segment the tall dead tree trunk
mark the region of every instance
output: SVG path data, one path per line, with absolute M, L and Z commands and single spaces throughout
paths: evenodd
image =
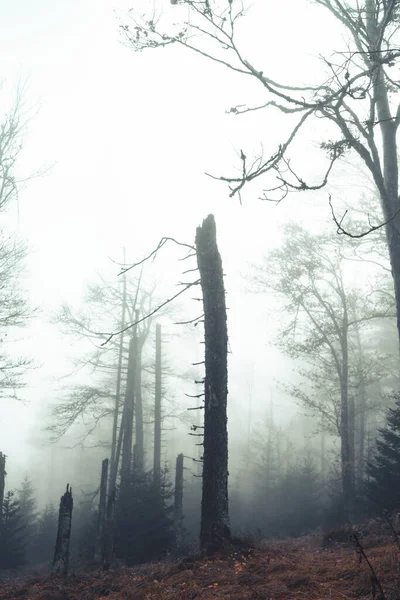
M 125 397 L 122 450 L 121 471 L 121 487 L 128 483 L 131 474 L 132 464 L 132 450 L 133 432 L 134 402 L 135 378 L 137 352 L 137 327 L 135 327 L 129 345 L 128 370 L 127 375 L 127 380 Z
M 53 563 L 53 573 L 60 575 L 67 575 L 69 568 L 70 542 L 73 505 L 72 488 L 69 490 L 69 484 L 67 484 L 66 492 L 61 498 L 60 503 L 57 535 Z
M 142 351 L 144 340 L 138 340 L 137 356 L 135 374 L 135 454 L 135 469 L 140 472 L 143 472 L 144 466 L 144 442 L 143 419 L 142 379 Z
M 154 433 L 154 481 L 156 488 L 160 489 L 161 485 L 161 408 L 162 386 L 161 371 L 162 365 L 161 342 L 161 324 L 156 324 L 156 347 L 155 370 L 155 410 Z
M 100 495 L 98 511 L 98 515 L 96 535 L 95 560 L 102 561 L 104 557 L 104 538 L 106 518 L 107 489 L 108 470 L 109 462 L 108 458 L 102 461 L 101 479 L 100 484 Z
M 5 468 L 6 462 L 6 457 L 1 451 L 0 454 L 0 520 L 2 516 L 4 498 L 5 486 L 5 480 L 6 472 Z
M 118 365 L 116 391 L 112 437 L 111 456 L 110 479 L 110 494 L 116 483 L 118 467 L 119 455 L 117 456 L 117 439 L 118 419 L 120 407 L 122 374 L 123 350 L 124 334 L 120 333 L 120 339 L 118 357 Z M 121 323 L 120 328 L 122 332 L 126 324 L 125 323 L 126 305 L 127 297 L 126 272 L 123 276 L 123 289 L 121 313 Z M 124 265 L 126 260 L 125 255 L 125 248 L 124 251 Z
M 228 392 L 227 353 L 228 335 L 222 263 L 217 245 L 214 215 L 209 215 L 196 230 L 196 245 L 197 259 L 203 296 L 205 340 L 205 380 L 203 477 L 200 542 L 202 553 L 210 554 L 222 549 L 226 542 L 231 537 L 230 530 L 228 499 L 228 447 L 227 424 L 227 396 Z
M 183 546 L 184 531 L 183 530 L 183 473 L 184 455 L 179 453 L 176 460 L 175 486 L 174 499 L 174 523 L 175 543 L 175 547 L 178 552 L 182 550 Z

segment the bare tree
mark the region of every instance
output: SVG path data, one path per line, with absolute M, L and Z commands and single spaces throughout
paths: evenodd
M 171 242 L 190 250 L 185 259 L 196 257 L 200 278 L 181 284 L 181 290 L 170 297 L 153 310 L 126 326 L 125 330 L 133 329 L 195 286 L 202 285 L 204 314 L 179 324 L 183 324 L 204 322 L 205 336 L 205 367 L 204 394 L 196 395 L 196 398 L 204 396 L 204 426 L 203 485 L 200 542 L 202 550 L 205 554 L 210 554 L 222 549 L 231 538 L 229 518 L 228 493 L 228 484 L 227 389 L 227 351 L 228 341 L 224 283 L 221 257 L 217 245 L 214 215 L 209 215 L 196 230 L 195 246 L 179 242 L 172 238 L 164 237 L 153 251 L 138 262 L 128 267 L 126 271 L 142 265 L 155 256 L 166 243 Z M 109 334 L 107 341 L 112 340 L 122 332 L 116 331 Z M 193 268 L 185 271 L 187 273 L 197 270 Z
M 353 371 L 352 359 L 355 345 L 354 334 L 361 325 L 393 315 L 391 302 L 386 307 L 374 299 L 374 285 L 369 289 L 361 290 L 349 282 L 350 274 L 345 275 L 346 261 L 342 251 L 342 239 L 334 235 L 326 236 L 322 234 L 315 237 L 297 225 L 289 224 L 284 229 L 284 241 L 281 247 L 270 252 L 265 263 L 256 269 L 255 280 L 260 289 L 270 289 L 276 292 L 282 304 L 286 318 L 277 342 L 282 350 L 294 358 L 300 358 L 310 366 L 300 370 L 300 374 L 307 380 L 309 390 L 303 385 L 284 385 L 285 389 L 315 413 L 341 437 L 341 452 L 342 486 L 346 514 L 350 521 L 354 521 L 355 482 L 354 453 L 355 410 L 351 386 Z
M 173 0 L 172 4 L 182 5 L 188 9 L 182 13 L 176 6 L 177 16 L 184 19 L 180 25 L 169 26 L 153 13 L 147 17 L 140 17 L 131 12 L 121 27 L 126 43 L 137 51 L 174 44 L 190 50 L 234 72 L 258 82 L 265 92 L 265 101 L 257 106 L 242 105 L 231 108 L 230 112 L 237 115 L 256 110 L 276 110 L 296 120 L 293 130 L 272 154 L 249 159 L 244 151 L 240 151 L 240 168 L 239 175 L 214 177 L 229 184 L 231 196 L 238 195 L 247 183 L 270 173 L 276 177 L 263 191 L 263 199 L 281 199 L 291 191 L 319 190 L 326 185 L 335 162 L 344 156 L 354 154 L 360 158 L 374 181 L 382 208 L 395 290 L 398 329 L 400 334 L 400 207 L 399 196 L 397 130 L 400 123 L 400 105 L 396 99 L 400 86 L 396 73 L 400 60 L 399 30 L 400 10 L 398 0 L 368 0 L 353 2 L 338 0 L 312 0 L 316 7 L 325 9 L 327 16 L 338 21 L 343 30 L 344 47 L 335 49 L 330 57 L 321 57 L 324 68 L 320 81 L 311 85 L 296 85 L 277 80 L 268 75 L 268 64 L 256 64 L 246 58 L 245 50 L 241 45 L 238 24 L 246 14 L 242 0 Z M 289 152 L 300 130 L 308 129 L 313 137 L 322 118 L 334 127 L 337 133 L 334 139 L 326 140 L 319 145 L 327 157 L 327 168 L 316 183 L 305 181 L 290 161 Z M 335 218 L 340 233 L 346 232 L 343 221 Z M 364 233 L 377 228 L 381 224 L 373 223 Z M 284 28 L 285 24 L 273 22 L 273 26 Z M 265 23 L 265 33 L 267 37 L 269 23 Z
M 34 311 L 27 301 L 19 284 L 19 278 L 23 270 L 26 253 L 26 246 L 17 239 L 15 235 L 8 232 L 6 227 L 0 224 L 0 324 L 1 328 L 0 339 L 0 394 L 8 396 L 17 397 L 17 389 L 24 386 L 23 376 L 27 369 L 32 365 L 32 361 L 23 356 L 17 357 L 11 355 L 7 348 L 13 337 L 12 333 L 15 329 L 24 326 L 33 315 Z M 14 100 L 10 108 L 4 115 L 0 125 L 0 214 L 6 211 L 13 203 L 17 202 L 20 189 L 31 176 L 24 179 L 19 177 L 17 171 L 19 158 L 23 148 L 23 142 L 30 116 L 24 101 L 25 86 L 21 83 L 17 88 Z
M 203 477 L 200 542 L 202 551 L 209 554 L 222 549 L 230 537 L 230 527 L 228 501 L 228 456 L 227 411 L 228 380 L 227 363 L 227 350 L 228 340 L 224 282 L 221 257 L 217 246 L 215 221 L 213 215 L 209 215 L 197 229 L 196 234 L 197 259 L 203 296 L 205 343 L 204 420 L 204 434 Z
M 111 448 L 110 479 L 115 481 L 118 467 L 117 449 L 128 370 L 130 337 L 127 324 L 135 320 L 135 311 L 139 308 L 140 314 L 147 315 L 157 302 L 153 288 L 144 286 L 141 277 L 129 279 L 124 275 L 121 279 L 110 283 L 101 278 L 99 283 L 89 285 L 84 296 L 85 306 L 81 311 L 74 311 L 69 305 L 63 305 L 54 319 L 55 323 L 60 325 L 65 333 L 82 342 L 82 348 L 90 348 L 73 360 L 74 369 L 64 377 L 69 381 L 64 385 L 65 397 L 53 407 L 53 419 L 48 428 L 54 440 L 58 440 L 80 421 L 84 421 L 84 427 L 80 432 L 79 443 L 84 444 L 101 424 L 110 429 Z M 147 349 L 151 331 L 152 318 L 142 320 L 138 327 L 138 341 L 137 374 L 135 381 L 136 410 L 139 417 L 136 421 L 137 460 L 143 462 L 143 450 L 142 421 L 152 420 L 153 373 L 154 359 Z M 164 418 L 176 416 L 177 411 L 173 398 L 167 398 L 169 406 Z M 118 334 L 106 343 L 110 329 L 119 330 Z M 166 376 L 179 376 L 165 366 L 164 371 Z M 108 447 L 110 442 L 102 439 L 101 444 Z M 167 308 L 161 314 L 168 314 Z

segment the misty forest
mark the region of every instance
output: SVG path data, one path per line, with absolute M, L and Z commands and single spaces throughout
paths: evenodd
M 114 0 L 79 0 L 61 4 L 43 0 L 12 0 L 0 6 L 0 407 L 0 599 L 54 600 L 329 599 L 400 599 L 400 136 L 400 0 Z

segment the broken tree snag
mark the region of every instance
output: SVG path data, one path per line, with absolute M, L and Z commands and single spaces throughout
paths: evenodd
M 227 347 L 228 341 L 226 308 L 222 264 L 216 241 L 216 227 L 213 215 L 209 215 L 196 230 L 196 245 L 197 259 L 203 296 L 205 341 L 204 424 L 204 442 L 200 541 L 201 551 L 205 554 L 211 554 L 220 550 L 231 537 L 230 530 L 228 502 L 228 449 L 227 426 Z
M 69 564 L 70 542 L 72 514 L 73 507 L 72 488 L 69 489 L 69 484 L 67 484 L 66 493 L 61 498 L 60 502 L 58 526 L 57 536 L 53 564 L 53 573 L 59 575 L 68 575 Z
M 156 345 L 155 368 L 155 392 L 154 443 L 154 482 L 157 489 L 161 489 L 161 412 L 162 390 L 162 386 L 161 371 L 162 367 L 161 362 L 162 358 L 161 353 L 161 325 L 156 323 Z
M 184 535 L 183 526 L 183 465 L 184 455 L 179 453 L 176 460 L 175 488 L 174 497 L 174 525 L 175 543 L 175 547 L 178 553 L 183 547 L 183 539 Z
M 108 458 L 102 461 L 102 466 L 100 488 L 100 495 L 98 511 L 98 515 L 96 535 L 95 560 L 99 561 L 103 561 L 104 557 L 104 541 L 106 518 L 107 487 L 108 471 L 109 461 Z
M 5 485 L 5 479 L 6 473 L 5 469 L 6 461 L 6 457 L 1 451 L 0 453 L 0 517 L 1 519 L 3 508 L 4 497 Z

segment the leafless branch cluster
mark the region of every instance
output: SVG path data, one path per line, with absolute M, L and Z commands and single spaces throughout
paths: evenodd
M 396 130 L 400 122 L 400 104 L 394 114 L 379 105 L 379 85 L 391 93 L 397 92 L 400 86 L 393 73 L 400 57 L 400 46 L 395 42 L 399 26 L 399 10 L 397 0 L 369 0 L 355 6 L 341 0 L 314 0 L 315 4 L 322 7 L 341 23 L 349 36 L 347 46 L 328 57 L 320 56 L 325 69 L 325 78 L 315 85 L 291 85 L 271 78 L 260 68 L 246 59 L 238 41 L 237 24 L 247 13 L 242 1 L 224 0 L 219 2 L 211 0 L 174 0 L 170 3 L 176 6 L 178 20 L 183 17 L 183 21 L 171 28 L 164 24 L 162 15 L 147 17 L 136 15 L 132 8 L 121 27 L 124 42 L 137 51 L 174 44 L 185 48 L 241 75 L 256 79 L 264 89 L 266 100 L 256 106 L 236 105 L 226 112 L 236 115 L 272 108 L 286 114 L 299 117 L 288 137 L 267 158 L 262 155 L 250 159 L 246 150 L 239 151 L 240 165 L 236 176 L 210 176 L 228 184 L 231 196 L 238 195 L 241 202 L 241 192 L 246 184 L 268 173 L 276 176 L 277 182 L 263 191 L 262 199 L 276 201 L 285 197 L 289 191 L 319 190 L 326 185 L 335 161 L 350 151 L 356 152 L 368 168 L 381 195 L 387 196 L 381 155 L 376 137 L 376 126 Z M 310 183 L 296 173 L 287 155 L 299 131 L 313 118 L 326 119 L 337 126 L 340 135 L 338 140 L 321 143 L 321 149 L 326 152 L 328 165 L 319 183 Z M 182 13 L 182 6 L 188 10 Z

